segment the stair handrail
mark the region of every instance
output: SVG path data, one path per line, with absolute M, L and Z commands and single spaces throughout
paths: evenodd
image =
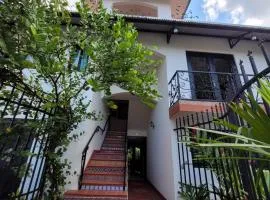
M 128 157 L 127 148 L 128 150 L 127 143 L 127 123 L 126 121 L 126 126 L 125 141 L 125 146 L 124 153 L 125 151 L 124 158 L 125 158 L 124 161 L 125 165 L 124 170 L 124 178 L 123 191 L 125 191 L 126 184 L 126 180 L 127 166 L 127 155 Z
M 85 166 L 85 164 L 87 152 L 89 148 L 89 146 L 92 140 L 96 133 L 99 133 L 97 132 L 101 131 L 102 136 L 103 134 L 107 129 L 107 125 L 109 128 L 110 119 L 110 115 L 109 115 L 105 123 L 103 128 L 102 128 L 98 125 L 95 129 L 93 133 L 87 143 L 82 152 L 81 163 L 81 168 L 78 184 L 79 191 L 80 190 L 82 186 L 82 182 Z

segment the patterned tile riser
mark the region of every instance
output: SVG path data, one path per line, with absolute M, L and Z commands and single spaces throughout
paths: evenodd
M 107 159 L 109 160 L 109 159 L 124 160 L 124 156 L 122 155 L 108 155 L 104 154 L 106 155 L 99 154 L 95 154 L 97 155 L 93 155 L 92 158 L 93 159 L 99 159 L 97 160 L 104 159 L 102 160 Z
M 117 181 L 121 181 L 121 183 L 124 179 L 124 177 L 120 176 L 114 176 L 104 175 L 106 176 L 102 175 L 88 175 L 83 177 L 83 181 L 88 181 L 92 180 L 101 181 L 112 181 L 110 182 Z
M 92 174 L 99 173 L 108 173 L 106 174 L 115 173 L 124 173 L 124 168 L 118 168 L 102 167 L 88 167 L 86 171 L 90 173 L 94 173 Z
M 82 185 L 82 189 L 80 190 L 93 190 L 98 191 L 96 190 L 105 191 L 123 191 L 123 186 L 106 185 L 98 186 L 100 185 Z M 128 189 L 128 187 L 125 187 L 126 192 Z

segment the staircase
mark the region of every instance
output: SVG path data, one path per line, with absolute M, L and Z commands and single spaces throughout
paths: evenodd
M 67 191 L 64 195 L 64 200 L 94 200 L 128 200 L 127 183 L 127 178 L 124 174 L 128 170 L 125 170 L 125 146 L 126 132 L 119 131 L 119 125 L 117 129 L 113 129 L 112 126 L 106 135 L 104 141 L 100 150 L 95 150 L 92 155 L 85 169 L 83 176 L 82 182 L 82 186 L 80 190 L 73 190 Z M 126 177 L 126 183 L 124 187 L 124 181 L 125 177 Z

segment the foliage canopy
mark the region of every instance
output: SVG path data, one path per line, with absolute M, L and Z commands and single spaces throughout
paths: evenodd
M 158 62 L 152 59 L 153 52 L 138 42 L 138 33 L 132 25 L 125 22 L 124 18 L 106 12 L 101 3 L 96 11 L 91 11 L 83 0 L 75 5 L 80 18 L 74 19 L 68 9 L 68 3 L 64 0 L 6 0 L 0 2 L 0 67 L 17 77 L 20 83 L 26 84 L 36 95 L 41 97 L 46 102 L 43 107 L 48 110 L 54 110 L 54 116 L 49 120 L 52 126 L 48 132 L 49 146 L 45 151 L 47 158 L 47 166 L 46 174 L 49 181 L 49 199 L 57 199 L 61 194 L 61 188 L 65 183 L 64 171 L 68 165 L 68 161 L 62 161 L 61 157 L 67 146 L 72 139 L 71 133 L 81 121 L 95 116 L 94 112 L 89 111 L 90 100 L 85 95 L 90 88 L 93 92 L 103 91 L 106 95 L 111 96 L 110 87 L 116 85 L 137 96 L 148 105 L 153 106 L 153 100 L 160 97 L 155 86 L 157 82 L 155 71 Z M 79 51 L 87 55 L 87 60 L 82 70 L 78 70 L 78 65 L 75 58 Z

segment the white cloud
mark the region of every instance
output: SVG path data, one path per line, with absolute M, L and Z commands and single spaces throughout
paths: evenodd
M 207 20 L 215 21 L 218 20 L 221 14 L 226 14 L 230 17 L 231 23 L 240 24 L 252 25 L 265 26 L 270 26 L 270 1 L 268 0 L 203 0 L 203 4 L 202 7 L 205 14 Z
M 245 20 L 244 23 L 246 25 L 252 25 L 259 26 L 263 25 L 264 21 L 264 20 L 256 18 L 249 18 Z
M 226 0 L 204 0 L 204 3 L 203 8 L 206 13 L 208 18 L 211 20 L 216 20 L 218 17 L 220 12 L 221 12 L 226 8 L 226 4 L 227 4 Z
M 239 24 L 244 10 L 242 6 L 240 6 L 234 9 L 230 12 L 232 23 L 237 24 Z

